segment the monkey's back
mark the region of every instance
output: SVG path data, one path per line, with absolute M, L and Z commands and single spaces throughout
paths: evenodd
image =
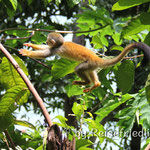
M 64 43 L 60 49 L 60 52 L 59 50 L 58 55 L 60 55 L 60 56 L 71 60 L 83 62 L 84 61 L 99 61 L 102 59 L 98 57 L 94 52 L 83 46 L 72 42 L 64 42 Z

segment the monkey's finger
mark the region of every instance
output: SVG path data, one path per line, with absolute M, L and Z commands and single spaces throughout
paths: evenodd
M 32 43 L 25 43 L 22 45 L 29 47 L 33 47 Z
M 29 50 L 24 49 L 20 49 L 19 51 L 19 55 L 20 54 L 23 56 L 27 56 L 27 51 Z

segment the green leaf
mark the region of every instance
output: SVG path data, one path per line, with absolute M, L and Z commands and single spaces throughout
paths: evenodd
M 59 115 L 54 118 L 60 119 L 58 120 L 62 123 L 55 123 L 62 127 L 66 127 L 64 128 L 69 127 L 66 123 L 66 122 L 68 119 L 60 115 Z
M 0 128 L 0 132 L 2 132 L 6 129 L 12 124 L 13 124 L 13 116 L 9 113 L 7 113 L 2 116 L 0 116 L 0 123 L 1 121 Z
M 122 91 L 123 94 L 127 93 L 131 88 L 133 84 L 134 80 L 134 72 L 135 74 L 134 69 L 135 71 L 134 67 L 134 63 L 131 61 L 127 60 L 125 61 L 120 65 L 116 74 L 116 80 L 118 88 Z
M 122 34 L 116 32 L 112 35 L 113 41 L 114 39 L 115 44 L 120 45 L 122 44 L 122 39 L 120 39 L 120 35 Z
M 145 43 L 150 46 L 150 31 L 146 36 L 144 42 Z
M 84 89 L 82 89 L 78 86 L 69 84 L 69 86 L 68 84 L 65 88 L 67 92 L 68 97 L 75 96 L 76 95 L 80 95 L 84 93 L 83 90 Z
M 149 74 L 147 79 L 145 87 L 146 93 L 146 95 L 148 103 L 150 103 L 150 74 Z
M 94 113 L 99 115 L 97 117 L 96 119 L 98 122 L 102 121 L 107 115 L 123 103 L 124 103 L 128 100 L 132 98 L 132 96 L 128 94 L 124 94 L 126 95 L 123 95 L 121 100 L 120 101 L 116 100 L 111 100 L 101 108 L 97 111 Z
M 17 0 L 9 0 L 11 3 L 15 11 L 17 8 Z
M 6 91 L 5 95 L 1 98 L 0 103 L 0 122 L 3 122 L 3 124 L 1 124 L 0 123 L 0 128 L 4 129 L 3 125 L 4 123 L 6 126 L 6 127 L 12 123 L 13 119 L 13 117 L 11 115 L 17 107 L 17 104 L 23 103 L 27 98 L 24 99 L 24 97 L 28 95 L 28 94 L 27 90 L 24 90 L 24 87 L 20 86 L 15 86 Z
M 7 89 L 8 89 L 16 85 L 21 85 L 25 87 L 27 87 L 23 80 L 20 76 L 19 74 L 13 66 L 8 60 L 6 57 L 3 57 L 2 62 L 0 65 L 0 83 Z M 27 70 L 23 62 L 19 57 L 15 56 L 13 56 L 18 63 L 20 67 L 20 69 L 21 67 L 27 76 L 28 74 Z
M 117 50 L 122 51 L 124 48 L 122 46 L 118 46 L 114 45 L 115 46 L 112 46 L 110 50 Z
M 10 18 L 12 18 L 15 14 L 15 12 L 8 8 L 7 9 L 7 13 Z
M 91 43 L 94 44 L 94 48 L 103 48 L 104 46 L 102 43 L 100 36 L 96 35 L 92 37 L 92 39 Z
M 145 130 L 150 128 L 150 116 L 149 118 L 150 114 L 150 106 L 147 104 L 145 104 L 144 108 L 143 106 L 140 112 L 141 114 L 140 119 L 140 123 Z
M 36 129 L 36 127 L 32 124 L 26 121 L 18 120 L 14 120 L 14 124 L 17 125 L 23 126 L 26 127 L 33 129 L 37 130 Z
M 78 120 L 79 120 L 85 109 L 86 110 L 87 109 L 85 105 L 79 104 L 76 102 L 74 102 L 72 109 L 72 110 L 75 115 L 75 117 L 76 115 Z
M 86 147 L 93 144 L 90 140 L 86 139 L 78 139 L 80 140 L 76 140 L 76 150 L 93 150 L 90 148 L 88 148 Z
M 89 136 L 93 136 L 93 134 L 97 136 L 102 144 L 103 140 L 104 141 L 105 130 L 103 126 L 104 125 L 101 125 L 99 121 L 96 120 L 96 121 L 92 119 L 84 119 L 86 124 L 87 124 L 90 131 L 92 131 L 92 134 Z
M 57 61 L 52 67 L 52 75 L 55 79 L 63 77 L 66 75 L 71 73 L 74 72 L 74 68 L 77 66 L 78 62 L 73 62 L 69 60 L 65 59 L 61 59 Z
M 117 124 L 119 126 L 125 129 L 126 132 L 130 131 L 132 128 L 136 118 L 136 108 L 130 107 L 128 107 L 124 109 L 119 111 L 117 115 L 115 117 L 119 118 L 119 120 Z
M 97 0 L 88 0 L 90 5 L 92 2 L 92 5 L 95 5 L 96 1 Z
M 31 40 L 35 42 L 35 43 L 42 44 L 46 42 L 46 37 L 42 34 L 39 32 L 37 32 L 33 35 L 35 36 L 32 36 Z
M 116 143 L 118 142 L 114 142 L 116 141 L 111 138 L 107 137 L 105 137 L 106 140 L 111 142 L 115 145 L 119 147 L 119 150 L 123 150 L 123 148 L 118 144 Z
M 123 31 L 121 36 L 125 37 L 136 34 L 146 29 L 148 29 L 149 31 L 150 27 L 150 20 L 146 18 L 150 18 L 150 12 L 146 13 L 143 13 L 139 16 L 137 18 L 133 18 L 126 27 L 124 27 Z
M 144 3 L 149 2 L 150 0 L 120 0 L 114 4 L 112 8 L 113 11 L 118 10 L 122 10 L 130 8 L 135 6 L 140 5 Z
M 82 1 L 80 0 L 67 0 L 67 2 L 69 6 L 69 8 L 71 8 L 80 3 Z

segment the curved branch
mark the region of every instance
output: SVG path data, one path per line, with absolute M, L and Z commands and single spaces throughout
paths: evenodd
M 0 44 L 0 48 L 1 50 L 11 63 L 20 75 L 21 77 L 24 81 L 33 95 L 37 101 L 40 107 L 45 118 L 45 119 L 50 127 L 53 125 L 52 121 L 46 108 L 44 105 L 43 101 L 32 84 L 23 71 L 19 66 L 17 62 L 15 60 L 3 46 L 4 45 Z
M 9 38 L 8 39 L 6 38 L 0 39 L 0 41 L 7 40 L 12 40 L 17 39 L 15 40 L 21 39 L 25 39 L 30 38 L 34 35 L 35 31 L 32 31 L 31 35 L 26 37 L 21 37 Z

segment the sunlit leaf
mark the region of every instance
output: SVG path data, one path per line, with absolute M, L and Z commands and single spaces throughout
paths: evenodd
M 2 62 L 0 65 L 0 83 L 7 89 L 16 85 L 21 85 L 25 87 L 26 87 L 26 85 L 23 80 L 20 76 L 19 74 L 13 66 L 8 60 L 6 57 L 3 57 Z M 15 56 L 13 57 L 15 58 L 19 65 L 23 70 L 26 74 L 27 76 L 28 74 L 28 72 L 23 62 L 19 57 Z
M 147 13 L 143 13 L 139 16 L 136 18 L 131 19 L 131 20 L 126 27 L 124 27 L 122 34 L 123 37 L 125 37 L 136 34 L 146 29 L 150 29 L 150 20 L 146 18 L 150 18 L 150 14 L 149 12 Z
M 14 9 L 15 11 L 17 7 L 17 0 L 9 0 L 11 3 Z
M 52 75 L 55 79 L 63 77 L 66 75 L 71 73 L 74 72 L 74 68 L 77 66 L 78 62 L 73 62 L 66 59 L 61 59 L 57 61 L 52 67 Z
M 149 2 L 150 0 L 120 0 L 114 4 L 112 8 L 113 12 L 115 10 L 121 10 L 128 9 L 128 8 L 143 4 L 144 3 Z
M 36 129 L 36 127 L 32 124 L 26 121 L 18 120 L 14 120 L 14 124 L 17 125 L 18 125 L 26 127 L 33 129 Z
M 78 86 L 69 84 L 69 86 L 68 84 L 65 88 L 67 92 L 68 97 L 75 96 L 75 95 L 79 95 L 83 94 L 83 89 L 82 89 Z
M 86 139 L 87 140 L 83 139 L 78 139 L 76 142 L 76 149 L 79 150 L 93 150 L 91 148 L 87 148 L 87 146 L 91 145 L 92 143 L 90 140 Z

